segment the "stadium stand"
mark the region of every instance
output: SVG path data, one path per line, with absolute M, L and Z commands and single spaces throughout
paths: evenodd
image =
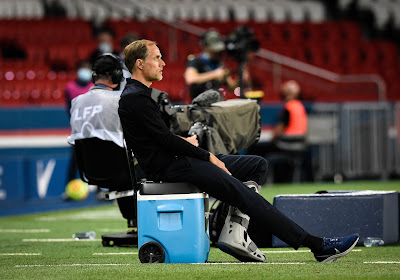
M 395 40 L 370 35 L 386 27 L 398 30 L 400 13 L 394 13 L 400 8 L 400 1 L 350 1 L 337 1 L 336 7 L 321 1 L 267 1 L 255 0 L 218 2 L 206 0 L 169 0 L 167 6 L 165 1 L 158 0 L 145 4 L 137 0 L 90 1 L 23 0 L 21 1 L 0 1 L 0 40 L 2 51 L 0 61 L 1 105 L 35 104 L 62 104 L 63 100 L 59 96 L 68 78 L 73 77 L 74 67 L 79 60 L 85 59 L 97 45 L 91 31 L 100 24 L 105 23 L 115 31 L 116 45 L 126 33 L 133 32 L 140 37 L 156 40 L 161 48 L 169 69 L 165 74 L 164 80 L 156 85 L 162 90 L 167 91 L 174 102 L 188 102 L 182 75 L 188 54 L 200 52 L 199 33 L 213 27 L 226 37 L 238 26 L 245 24 L 250 27 L 261 44 L 261 50 L 255 60 L 250 62 L 254 84 L 265 93 L 262 102 L 279 101 L 278 84 L 282 80 L 290 78 L 300 80 L 304 89 L 303 99 L 310 101 L 388 100 L 394 101 L 399 99 L 400 82 L 396 76 L 400 69 L 398 47 Z M 363 21 L 367 12 L 375 20 L 371 32 Z M 237 71 L 234 59 L 227 57 L 232 72 Z M 354 20 L 349 20 L 349 15 L 353 10 L 358 12 Z

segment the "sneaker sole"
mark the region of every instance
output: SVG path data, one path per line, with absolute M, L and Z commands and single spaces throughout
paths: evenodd
M 224 252 L 234 257 L 240 261 L 243 262 L 263 262 L 266 260 L 261 260 L 252 256 L 251 253 L 245 252 L 236 248 L 233 247 L 229 244 L 223 243 L 225 242 L 219 242 L 221 243 L 217 243 L 218 248 Z
M 334 262 L 338 259 L 349 254 L 356 245 L 359 239 L 359 236 L 354 243 L 353 243 L 351 247 L 350 247 L 345 251 L 341 253 L 333 255 L 320 262 L 321 263 L 330 263 Z

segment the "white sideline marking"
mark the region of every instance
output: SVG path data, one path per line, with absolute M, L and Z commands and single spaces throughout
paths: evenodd
M 296 251 L 294 250 L 290 251 L 281 250 L 277 251 L 263 251 L 261 252 L 269 254 L 272 253 L 308 253 L 312 251 L 310 250 L 300 250 Z M 353 249 L 352 252 L 359 252 L 363 250 L 360 249 Z
M 40 253 L 0 253 L 0 255 L 9 256 L 30 256 L 43 255 Z
M 74 221 L 75 220 L 93 220 L 110 221 L 114 221 L 117 219 L 121 218 L 121 214 L 118 209 L 119 208 L 111 208 L 113 209 L 101 210 L 93 210 L 81 211 L 81 212 L 62 215 L 52 216 L 44 216 L 36 218 L 36 220 L 41 221 L 58 221 L 62 220 L 63 221 L 70 220 Z
M 400 261 L 372 261 L 370 262 L 366 261 L 362 263 L 367 264 L 400 264 Z
M 40 267 L 68 267 L 87 266 L 124 266 L 133 265 L 131 264 L 121 264 L 113 263 L 115 264 L 110 263 L 112 264 L 63 264 L 43 265 L 16 265 L 13 267 L 19 268 Z M 297 262 L 279 263 L 264 263 L 256 262 L 238 263 L 224 262 L 222 263 L 194 263 L 192 264 L 203 265 L 247 265 L 251 264 L 264 265 L 301 265 L 306 263 Z
M 208 262 L 210 263 L 194 263 L 192 264 L 207 265 L 250 265 L 248 264 L 254 265 L 252 264 L 261 265 L 301 265 L 306 263 L 300 262 L 270 262 L 266 263 L 260 262 L 238 262 L 240 263 L 224 262 L 218 263 L 212 262 L 214 263 Z
M 117 266 L 132 265 L 130 264 L 114 264 L 110 263 L 112 264 L 62 264 L 44 265 L 15 265 L 14 267 L 18 268 L 37 267 L 68 267 L 87 266 Z
M 22 242 L 74 242 L 91 241 L 100 241 L 100 239 L 78 239 L 78 240 L 71 238 L 67 238 L 69 239 L 22 239 Z
M 0 229 L 0 233 L 46 233 L 50 232 L 50 229 Z
M 115 228 L 101 228 L 97 231 L 102 232 L 124 232 L 125 230 L 125 233 L 127 229 L 125 228 L 121 229 Z
M 117 253 L 93 253 L 93 255 L 136 255 L 139 253 L 137 252 L 121 252 Z
M 272 253 L 308 253 L 312 251 L 308 250 L 304 250 L 296 251 L 294 250 L 290 251 L 281 250 L 277 251 L 263 251 L 261 252 L 269 254 Z

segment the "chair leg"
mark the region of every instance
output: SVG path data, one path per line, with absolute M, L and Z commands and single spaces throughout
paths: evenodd
M 301 181 L 301 171 L 302 163 L 301 158 L 297 158 L 293 159 L 293 167 L 292 182 L 295 183 L 300 183 Z
M 266 182 L 269 186 L 270 185 L 274 183 L 274 172 L 275 172 L 274 168 L 274 164 L 269 163 L 268 166 L 267 177 Z

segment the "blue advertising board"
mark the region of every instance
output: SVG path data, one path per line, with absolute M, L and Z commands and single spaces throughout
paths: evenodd
M 40 155 L 38 156 L 12 157 L 0 158 L 0 204 L 13 202 L 18 202 L 33 199 L 42 199 L 56 197 L 61 197 L 64 191 L 67 180 L 67 171 L 70 158 L 65 155 Z
M 27 159 L 26 170 L 26 174 L 28 178 L 26 188 L 27 195 L 29 199 L 42 199 L 52 197 L 59 197 L 63 194 L 67 180 L 67 171 L 69 159 L 62 155 L 44 155 L 42 156 L 37 156 Z
M 0 204 L 5 201 L 21 201 L 25 199 L 25 189 L 24 178 L 25 180 L 24 171 L 24 159 L 21 157 L 12 157 L 8 158 L 0 158 Z

